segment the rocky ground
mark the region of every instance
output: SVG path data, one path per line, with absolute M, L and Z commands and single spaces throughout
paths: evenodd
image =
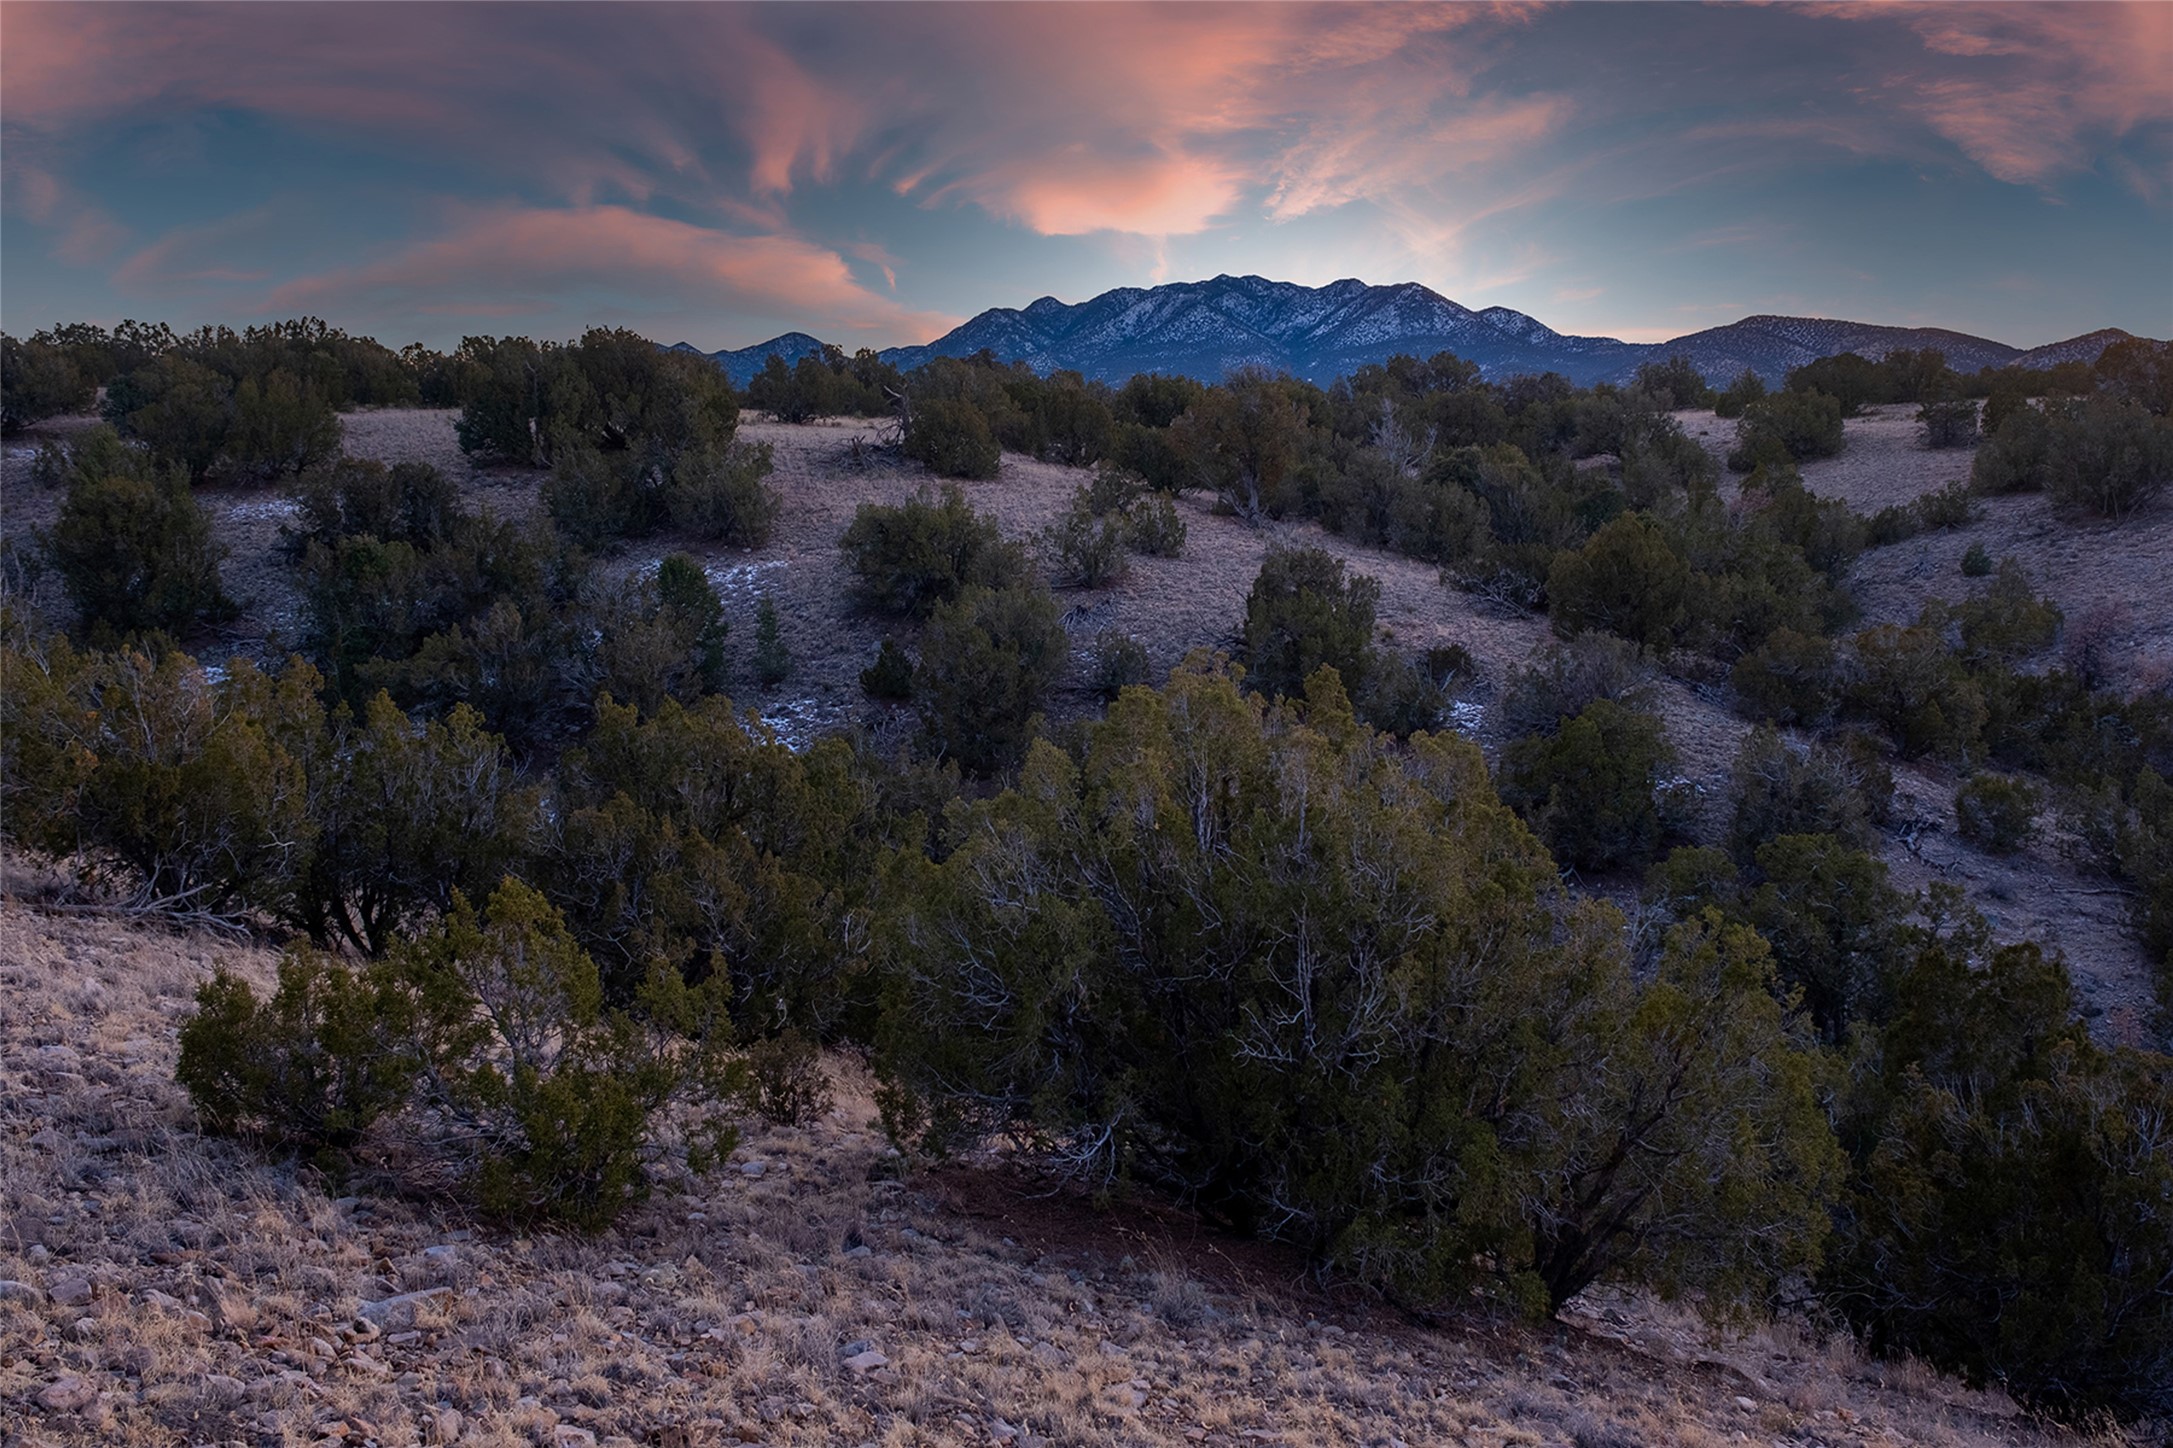
M 7 863 L 0 937 L 0 1444 L 17 1445 L 533 1445 L 1011 1445 L 1367 1445 L 1371 1448 L 1722 1448 L 1896 1448 L 2107 1443 L 2035 1425 L 1998 1394 L 1971 1391 L 1910 1363 L 1875 1363 L 1800 1323 L 1716 1336 L 1679 1308 L 1609 1294 L 1575 1302 L 1560 1323 L 1536 1329 L 1479 1316 L 1430 1327 L 1306 1274 L 1295 1260 L 1139 1201 L 1099 1209 L 1057 1194 L 999 1161 L 903 1170 L 878 1131 L 863 1066 L 834 1057 L 835 1109 L 804 1127 L 752 1126 L 740 1152 L 711 1178 L 670 1180 L 616 1228 L 592 1237 L 499 1230 L 405 1184 L 396 1161 L 367 1162 L 344 1178 L 201 1135 L 172 1073 L 177 1025 L 215 964 L 264 981 L 275 957 L 270 945 L 76 913 L 54 875 Z

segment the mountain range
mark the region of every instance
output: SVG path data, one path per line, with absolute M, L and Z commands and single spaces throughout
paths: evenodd
M 2092 361 L 2105 347 L 2131 334 L 2109 328 L 2027 350 L 1968 334 L 1936 328 L 1906 328 L 1827 319 L 1761 315 L 1652 344 L 1562 334 L 1507 306 L 1471 310 L 1416 282 L 1374 286 L 1350 278 L 1316 288 L 1249 275 L 1208 280 L 1112 290 L 1076 305 L 1045 296 L 1020 309 L 991 308 L 931 343 L 885 349 L 881 358 L 907 370 L 937 357 L 965 357 L 986 350 L 1044 373 L 1067 368 L 1113 384 L 1142 372 L 1174 373 L 1214 381 L 1241 367 L 1261 367 L 1323 382 L 1401 353 L 1424 358 L 1445 350 L 1476 363 L 1488 378 L 1553 371 L 1578 384 L 1627 380 L 1643 362 L 1687 354 L 1709 380 L 1721 385 L 1748 368 L 1777 385 L 1792 366 L 1850 350 L 1874 359 L 1896 349 L 1938 348 L 1959 372 L 2000 365 L 2047 366 L 2068 360 Z M 746 348 L 708 353 L 742 387 L 776 354 L 790 364 L 822 349 L 821 340 L 799 331 Z M 700 351 L 682 341 L 674 350 Z

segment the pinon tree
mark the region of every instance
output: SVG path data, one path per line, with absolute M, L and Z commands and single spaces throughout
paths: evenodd
M 1129 689 L 1084 736 L 1076 759 L 1037 742 L 1017 786 L 954 817 L 958 849 L 943 861 L 901 857 L 889 882 L 893 971 L 880 1055 L 887 1123 L 904 1141 L 946 1151 L 1004 1132 L 1039 1143 L 1050 1159 L 1085 1180 L 1151 1179 L 1235 1223 L 1292 1241 L 1392 1291 L 1425 1299 L 1477 1284 L 1542 1312 L 1604 1276 L 1703 1288 L 1713 1303 L 1747 1300 L 1815 1258 L 1836 1160 L 1797 1034 L 1769 989 L 1771 962 L 1752 933 L 1701 919 L 1670 940 L 1657 980 L 1640 986 L 1626 969 L 1618 915 L 1560 900 L 1547 856 L 1493 796 L 1478 750 L 1446 736 L 1397 748 L 1359 723 L 1332 672 L 1317 673 L 1302 701 L 1269 702 L 1196 657 L 1159 692 Z

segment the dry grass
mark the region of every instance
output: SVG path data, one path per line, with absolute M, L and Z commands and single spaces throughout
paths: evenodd
M 670 1183 L 615 1229 L 590 1238 L 495 1230 L 442 1201 L 404 1197 L 365 1167 L 347 1182 L 197 1135 L 185 1097 L 171 1081 L 177 1022 L 214 964 L 263 980 L 273 964 L 268 947 L 9 905 L 0 909 L 0 1268 L 0 1312 L 0 1440 L 10 1444 L 730 1444 L 1155 1444 L 1578 1445 L 2051 1445 L 2082 1441 L 2032 1425 L 2008 1403 L 1911 1366 L 1878 1365 L 1793 1327 L 1716 1338 L 1677 1308 L 1596 1294 L 1547 1331 L 1480 1319 L 1433 1331 L 1308 1277 L 1289 1258 L 1140 1203 L 1097 1213 L 990 1164 L 890 1180 L 863 1068 L 836 1057 L 837 1109 L 803 1129 L 758 1129 L 720 1176 Z M 14 865 L 4 883 L 14 899 L 49 887 Z

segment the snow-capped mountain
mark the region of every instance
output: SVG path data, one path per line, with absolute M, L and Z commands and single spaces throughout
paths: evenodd
M 1214 381 L 1242 367 L 1263 367 L 1322 382 L 1401 353 L 1423 358 L 1446 350 L 1477 364 L 1488 378 L 1555 371 L 1578 383 L 1627 380 L 1639 364 L 1687 353 L 1710 381 L 1723 384 L 1748 367 L 1778 385 L 1791 367 L 1850 350 L 1875 359 L 1896 348 L 1938 348 L 1959 371 L 2012 363 L 2045 367 L 2064 360 L 2089 360 L 2128 333 L 2109 329 L 2027 351 L 1944 329 L 1891 327 L 1829 319 L 1758 316 L 1655 344 L 1559 334 L 1526 314 L 1499 305 L 1475 312 L 1417 283 L 1374 286 L 1349 278 L 1316 288 L 1257 277 L 1224 275 L 1208 281 L 1116 289 L 1073 305 L 1045 295 L 1021 309 L 991 308 L 929 344 L 886 349 L 881 357 L 906 370 L 938 357 L 967 357 L 986 350 L 1005 361 L 1023 361 L 1038 371 L 1073 370 L 1114 384 L 1142 372 L 1176 373 Z M 822 346 L 805 333 L 791 333 L 753 347 L 712 354 L 742 386 L 774 352 L 790 363 Z

